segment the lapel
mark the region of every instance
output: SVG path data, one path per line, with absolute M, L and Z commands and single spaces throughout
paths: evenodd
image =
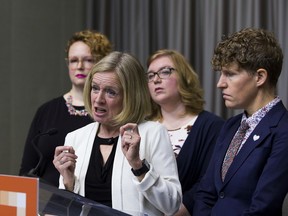
M 262 144 L 264 139 L 271 133 L 270 130 L 270 126 L 265 125 L 265 123 L 261 121 L 257 126 L 252 132 L 239 152 L 234 159 L 234 160 L 229 168 L 224 181 L 224 186 L 227 182 L 231 181 L 230 180 L 241 166 L 242 166 L 251 153 L 257 146 Z
M 125 172 L 124 168 L 124 164 L 129 162 L 126 161 L 125 163 L 126 158 L 123 153 L 121 147 L 121 140 L 122 138 L 120 134 L 118 140 L 116 148 L 116 150 L 114 158 L 112 174 L 112 185 L 118 184 L 121 183 L 119 180 L 123 174 L 123 172 Z M 129 170 L 130 172 L 130 169 Z
M 79 169 L 79 175 L 85 177 L 87 172 L 93 146 L 95 138 L 99 125 L 99 123 L 95 122 L 85 127 L 85 130 L 81 130 L 79 135 L 76 134 L 77 138 L 78 137 L 76 145 L 82 145 L 80 146 L 79 147 L 79 152 L 77 149 L 77 154 L 80 155 L 81 155 L 81 160 L 78 160 L 75 172 Z
M 285 112 L 285 109 L 281 101 L 276 106 L 271 109 L 264 118 L 263 118 L 252 132 L 241 149 L 240 151 L 234 159 L 226 175 L 225 179 L 223 183 L 223 187 L 227 184 L 239 169 L 245 162 L 246 160 L 254 149 L 258 146 L 263 144 L 265 139 L 271 132 L 271 128 L 277 126 L 278 123 L 282 116 Z M 231 131 L 231 135 L 224 140 L 225 144 L 225 149 L 227 150 L 231 140 L 236 132 L 236 131 L 239 126 L 240 122 L 239 120 L 239 124 L 235 124 L 238 126 L 232 128 Z M 224 156 L 225 156 L 226 152 L 222 151 L 221 158 L 222 159 L 218 161 L 221 161 L 220 170 L 221 172 L 221 168 Z M 221 176 L 219 176 L 221 182 Z

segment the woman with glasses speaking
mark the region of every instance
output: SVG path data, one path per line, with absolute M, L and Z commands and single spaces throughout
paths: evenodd
M 52 162 L 56 146 L 63 145 L 66 134 L 91 122 L 92 121 L 84 107 L 83 94 L 83 90 L 87 74 L 95 63 L 111 52 L 112 48 L 110 41 L 102 34 L 88 30 L 85 30 L 74 33 L 67 43 L 66 50 L 66 59 L 70 79 L 72 84 L 71 88 L 67 93 L 47 102 L 38 108 L 31 125 L 26 141 L 19 175 L 25 175 L 39 177 L 46 182 L 57 187 L 59 184 L 59 173 L 55 168 Z M 54 132 L 52 135 L 50 132 L 52 127 Z
M 182 188 L 183 197 L 182 204 L 179 211 L 176 215 L 189 215 L 189 212 L 192 213 L 193 197 L 199 181 L 205 172 L 211 156 L 218 133 L 224 122 L 221 118 L 209 112 L 204 110 L 203 90 L 201 89 L 197 74 L 182 55 L 178 52 L 173 50 L 158 50 L 149 57 L 147 62 L 148 72 L 146 73 L 148 84 L 153 106 L 153 112 L 149 119 L 162 123 L 168 131 L 177 162 L 179 178 Z

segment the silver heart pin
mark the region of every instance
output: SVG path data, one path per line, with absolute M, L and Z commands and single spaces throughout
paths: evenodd
M 261 137 L 258 135 L 254 135 L 253 138 L 254 141 L 256 141 Z

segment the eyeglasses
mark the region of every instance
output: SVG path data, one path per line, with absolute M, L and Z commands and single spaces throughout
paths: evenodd
M 109 87 L 110 88 L 106 87 L 108 88 L 103 88 L 104 93 L 105 91 L 105 96 L 107 96 L 109 98 L 116 98 L 119 94 L 120 91 Z M 92 86 L 91 91 L 96 94 L 99 94 L 101 90 L 99 86 L 95 84 L 92 84 Z
M 92 57 L 85 57 L 81 59 L 80 59 L 76 57 L 71 57 L 73 58 L 67 58 L 65 59 L 67 63 L 67 65 L 73 69 L 77 68 L 79 64 L 80 62 L 82 66 L 82 67 L 89 68 L 91 68 L 95 62 L 95 59 Z
M 161 68 L 159 71 L 155 72 L 147 72 L 146 75 L 147 73 L 147 78 L 148 82 L 152 82 L 157 74 L 158 78 L 162 79 L 166 79 L 169 78 L 173 71 L 173 70 L 177 70 L 171 67 L 163 67 L 165 68 Z

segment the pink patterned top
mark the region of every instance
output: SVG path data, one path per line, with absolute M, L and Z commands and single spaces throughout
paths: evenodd
M 169 134 L 175 156 L 176 157 L 178 156 L 181 149 L 184 143 L 196 120 L 198 116 L 196 116 L 192 118 L 188 123 L 184 125 L 180 128 L 173 130 L 168 130 L 168 134 Z

